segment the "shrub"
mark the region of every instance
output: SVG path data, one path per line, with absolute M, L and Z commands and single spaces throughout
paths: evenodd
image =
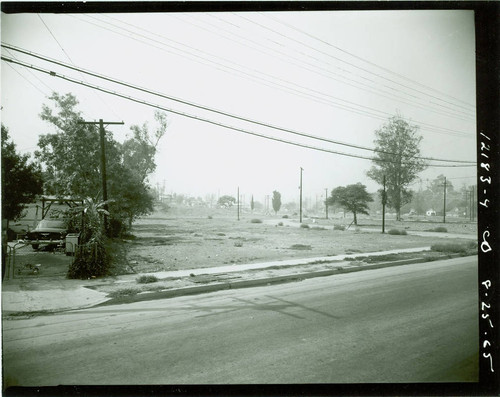
M 334 225 L 333 230 L 338 230 L 345 231 L 345 226 L 343 225 Z
M 209 215 L 207 218 L 209 219 L 213 219 L 213 217 Z
M 308 229 L 311 227 L 307 224 L 303 223 L 299 226 L 302 228 Z
M 280 222 L 276 225 L 279 226 L 283 226 L 284 225 L 283 222 Z
M 287 215 L 283 215 L 282 217 L 283 219 L 287 219 L 290 217 Z
M 137 283 L 142 284 L 153 283 L 159 281 L 159 280 L 156 276 L 152 275 L 142 275 L 136 279 Z
M 74 261 L 70 266 L 68 270 L 68 277 L 72 279 L 87 279 L 93 277 L 103 276 L 107 274 L 110 266 L 110 257 L 102 241 L 91 241 L 87 243 L 80 244 L 77 248 Z
M 262 223 L 262 220 L 260 219 L 253 219 L 252 218 L 251 223 Z
M 390 229 L 387 233 L 391 235 L 407 235 L 407 234 L 406 230 L 392 229 Z
M 236 247 L 242 247 L 243 245 L 243 243 L 241 242 L 235 242 L 234 245 Z
M 87 199 L 81 207 L 74 208 L 74 216 L 81 216 L 78 212 L 83 212 L 84 216 L 83 228 L 80 232 L 80 243 L 75 252 L 75 259 L 68 269 L 68 277 L 75 279 L 86 279 L 94 277 L 104 276 L 108 273 L 111 261 L 111 258 L 106 245 L 108 241 L 104 233 L 103 215 L 110 215 L 105 209 L 105 202 L 101 202 L 91 199 Z

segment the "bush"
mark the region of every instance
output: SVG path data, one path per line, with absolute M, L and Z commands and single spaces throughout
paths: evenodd
M 287 219 L 290 217 L 287 215 L 283 215 L 282 217 L 283 219 Z
M 75 254 L 75 260 L 70 266 L 68 272 L 68 277 L 74 279 L 87 279 L 93 277 L 98 277 L 106 275 L 109 269 L 111 260 L 104 244 L 100 241 L 91 241 L 91 242 L 79 245 Z
M 333 230 L 338 230 L 345 231 L 345 226 L 343 225 L 334 225 Z
M 390 229 L 387 233 L 391 235 L 407 235 L 407 234 L 406 230 L 392 229 Z
M 283 222 L 280 222 L 276 225 L 279 226 L 283 226 L 284 225 Z
M 258 219 L 253 219 L 252 218 L 251 223 L 262 223 L 262 220 Z
M 156 276 L 152 275 L 142 275 L 136 279 L 137 283 L 142 284 L 153 283 L 159 281 L 159 280 Z
M 80 243 L 75 252 L 75 259 L 68 269 L 68 278 L 74 278 L 85 279 L 107 275 L 111 264 L 111 256 L 106 245 L 109 241 L 104 233 L 103 215 L 108 214 L 105 208 L 105 202 L 90 199 L 86 199 L 83 205 L 74 209 L 74 217 L 80 217 L 82 212 L 84 213 L 83 226 L 80 232 Z
M 299 226 L 302 228 L 308 229 L 311 227 L 307 224 L 303 223 Z

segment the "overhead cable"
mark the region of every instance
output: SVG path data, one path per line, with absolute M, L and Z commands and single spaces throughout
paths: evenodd
M 471 104 L 459 99 L 418 82 L 415 81 L 409 78 L 363 58 L 334 45 L 329 42 L 319 38 L 294 26 L 279 20 L 273 17 L 268 14 L 267 17 L 272 19 L 279 23 L 299 32 L 307 36 L 349 55 L 359 60 L 360 60 L 394 75 L 418 85 L 426 89 L 439 93 L 440 95 L 444 95 L 466 105 L 470 108 L 475 108 L 475 106 Z M 428 96 L 464 109 L 468 109 L 466 107 L 451 103 L 445 100 L 404 85 L 365 69 L 338 58 L 334 58 L 343 62 L 372 74 L 413 90 Z M 264 27 L 268 30 L 270 28 Z
M 125 99 L 161 110 L 199 121 L 208 123 L 219 127 L 270 140 L 304 148 L 345 156 L 350 157 L 382 162 L 407 165 L 412 164 L 405 161 L 398 162 L 387 160 L 383 160 L 371 157 L 336 151 L 329 149 L 312 146 L 266 135 L 250 131 L 237 127 L 218 122 L 194 115 L 182 112 L 151 103 L 147 101 L 129 96 L 101 87 L 97 86 L 65 76 L 49 70 L 1 56 L 2 60 L 23 66 L 61 79 L 70 82 L 84 86 Z M 476 166 L 473 164 L 448 165 L 438 164 L 428 164 L 429 167 L 449 167 L 451 168 Z
M 161 35 L 155 34 L 155 35 L 211 57 L 222 59 L 224 61 L 236 65 L 236 67 L 225 65 L 213 60 L 207 59 L 202 56 L 189 54 L 195 62 L 205 63 L 202 60 L 217 65 L 216 68 L 227 73 L 242 75 L 248 77 L 252 80 L 264 85 L 271 85 L 287 92 L 291 92 L 296 95 L 305 96 L 312 100 L 365 116 L 383 120 L 392 114 L 375 109 L 326 94 L 322 92 L 305 87 L 276 76 L 271 75 L 245 66 L 223 58 L 215 56 L 202 50 L 196 49 L 174 40 L 165 38 Z M 165 49 L 139 39 L 135 37 L 128 36 L 122 33 L 109 28 L 110 25 L 129 33 L 175 49 L 177 51 L 186 52 L 185 50 L 179 49 L 159 40 L 150 38 L 144 35 L 99 19 L 91 16 L 91 18 L 107 25 L 103 26 L 74 16 L 74 17 L 93 25 L 120 35 L 125 36 L 167 52 L 172 52 Z M 422 129 L 437 133 L 471 138 L 472 136 L 466 133 L 458 132 L 452 129 L 433 125 L 428 123 L 417 122 L 426 128 Z M 321 95 L 331 99 L 320 98 L 310 93 L 306 93 L 295 88 L 290 88 L 287 84 Z M 258 77 L 243 71 L 245 68 L 262 75 Z M 349 103 L 348 105 L 340 103 L 338 101 Z M 277 82 L 281 80 L 284 84 Z M 381 114 L 373 113 L 374 111 Z M 357 106 L 358 108 L 352 107 Z
M 395 155 L 395 153 L 339 141 L 312 135 L 258 121 L 239 116 L 226 112 L 190 102 L 137 86 L 102 75 L 58 61 L 24 50 L 2 43 L 2 47 L 20 52 L 67 68 L 73 70 L 83 73 L 117 84 L 166 99 L 181 103 L 193 107 L 208 111 L 246 122 L 258 125 L 299 136 L 339 145 L 345 146 L 367 151 Z M 415 156 L 415 158 L 433 161 L 470 164 L 475 164 L 475 162 L 463 160 L 442 159 L 422 156 Z

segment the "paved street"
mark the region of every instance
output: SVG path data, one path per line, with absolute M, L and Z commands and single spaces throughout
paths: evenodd
M 477 256 L 449 260 L 386 268 L 312 279 L 300 282 L 121 305 L 103 307 L 4 322 L 3 359 L 5 382 L 9 385 L 109 384 L 306 383 L 423 382 L 477 381 L 478 366 Z

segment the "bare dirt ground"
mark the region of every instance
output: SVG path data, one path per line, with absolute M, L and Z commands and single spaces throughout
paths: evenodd
M 353 226 L 344 231 L 330 229 L 335 224 L 350 225 L 352 218 L 318 219 L 304 218 L 302 223 L 306 223 L 311 227 L 307 228 L 292 226 L 294 222 L 298 226 L 298 216 L 292 216 L 284 220 L 280 214 L 276 216 L 247 212 L 239 215 L 241 220 L 237 220 L 236 208 L 225 209 L 185 208 L 176 207 L 165 212 L 157 211 L 150 216 L 139 219 L 134 223 L 130 238 L 124 240 L 125 255 L 115 263 L 113 274 L 146 273 L 173 270 L 179 270 L 282 260 L 287 259 L 382 251 L 399 248 L 408 248 L 429 246 L 441 242 L 451 243 L 464 240 L 447 238 L 394 235 L 360 231 Z M 406 222 L 399 222 L 388 220 L 386 224 L 386 231 L 392 228 L 410 230 L 428 230 L 438 226 L 445 226 L 450 233 L 476 233 L 477 227 L 471 223 L 458 223 Z M 361 228 L 366 227 L 371 228 L 380 227 L 380 220 L 362 219 L 358 222 Z

